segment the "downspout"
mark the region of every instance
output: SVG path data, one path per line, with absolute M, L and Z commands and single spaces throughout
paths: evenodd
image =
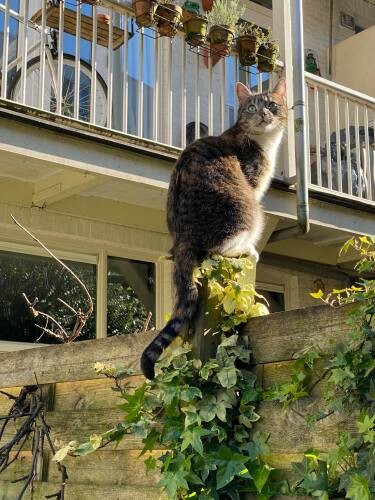
M 302 0 L 292 0 L 292 35 L 294 48 L 293 51 L 293 75 L 294 97 L 293 109 L 294 113 L 295 145 L 296 173 L 297 222 L 296 226 L 276 231 L 270 237 L 269 242 L 272 242 L 306 234 L 310 231 L 309 219 L 308 180 L 307 169 L 308 169 L 306 113 L 306 99 L 304 69 L 304 47 L 303 24 L 303 13 Z

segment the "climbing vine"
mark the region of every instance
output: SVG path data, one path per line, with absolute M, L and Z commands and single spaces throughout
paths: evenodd
M 196 281 L 207 280 L 210 297 L 215 299 L 220 309 L 218 333 L 222 337 L 215 357 L 203 363 L 192 356 L 191 346 L 187 343 L 170 348 L 158 364 L 156 379 L 144 383 L 131 393 L 126 387 L 126 379 L 132 373 L 128 369 L 96 364 L 97 372 L 113 379 L 122 402 L 120 407 L 124 412 L 124 420 L 114 428 L 100 435 L 93 435 L 87 443 L 71 442 L 54 456 L 60 462 L 67 454 L 83 455 L 113 442 L 119 442 L 129 432 L 138 435 L 143 444 L 142 453 L 148 471 L 159 469 L 161 473 L 160 485 L 171 499 L 195 498 L 199 500 L 240 499 L 248 492 L 263 500 L 278 494 L 295 495 L 310 495 L 321 500 L 346 497 L 355 500 L 371 500 L 375 493 L 375 413 L 374 346 L 375 280 L 370 277 L 375 270 L 375 240 L 363 237 L 351 239 L 343 248 L 344 252 L 355 250 L 361 254 L 356 268 L 363 277 L 350 288 L 333 291 L 326 295 L 320 291 L 312 296 L 334 307 L 352 303 L 349 318 L 353 332 L 349 343 L 338 346 L 332 355 L 325 355 L 314 345 L 305 350 L 294 363 L 290 379 L 265 390 L 258 388 L 250 362 L 251 352 L 238 333 L 238 327 L 252 316 L 268 313 L 266 307 L 244 276 L 251 271 L 251 263 L 246 259 L 228 259 L 217 257 L 206 259 L 195 273 Z M 253 426 L 260 419 L 256 409 L 261 400 L 272 400 L 286 407 L 307 396 L 323 378 L 325 390 L 319 410 L 305 416 L 310 426 L 338 411 L 349 414 L 355 419 L 356 433 L 341 433 L 336 448 L 324 453 L 313 449 L 307 450 L 301 463 L 293 464 L 294 480 L 291 484 L 267 464 L 266 459 L 269 454 L 268 435 L 253 430 Z
M 372 500 L 375 495 L 375 380 L 374 376 L 375 362 L 375 331 L 374 327 L 375 301 L 375 239 L 363 236 L 350 239 L 343 247 L 342 252 L 356 251 L 361 258 L 355 267 L 363 277 L 349 288 L 335 290 L 325 295 L 322 290 L 310 295 L 333 307 L 337 307 L 353 303 L 348 319 L 352 328 L 352 333 L 349 343 L 338 345 L 333 355 L 324 355 L 313 347 L 305 352 L 295 363 L 291 379 L 266 391 L 264 397 L 287 405 L 302 397 L 309 395 L 311 390 L 311 375 L 315 363 L 319 360 L 320 374 L 318 380 L 327 379 L 320 409 L 305 417 L 308 422 L 312 424 L 337 412 L 352 416 L 355 421 L 356 433 L 341 433 L 334 449 L 325 453 L 314 450 L 307 450 L 301 463 L 292 465 L 298 478 L 294 488 L 294 494 L 308 494 L 323 500 L 344 497 L 356 500 Z

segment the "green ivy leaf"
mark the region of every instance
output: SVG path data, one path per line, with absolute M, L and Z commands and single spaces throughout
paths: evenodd
M 146 468 L 146 472 L 148 473 L 153 472 L 155 471 L 157 467 L 157 463 L 155 458 L 151 455 L 144 461 Z
M 245 405 L 240 407 L 241 415 L 240 413 L 239 419 L 239 423 L 244 425 L 244 426 L 248 428 L 252 428 L 254 422 L 259 421 L 260 417 L 255 411 L 255 407 L 251 405 Z
M 196 387 L 192 386 L 185 386 L 181 391 L 180 398 L 182 401 L 189 402 L 193 401 L 195 399 L 204 397 L 202 395 L 202 394 L 201 390 Z
M 220 370 L 217 374 L 218 379 L 223 388 L 230 388 L 235 386 L 237 381 L 237 369 L 233 366 L 228 366 L 230 367 L 225 367 Z
M 207 429 L 203 429 L 200 425 L 191 429 L 187 429 L 183 432 L 182 436 L 183 438 L 180 450 L 183 451 L 190 446 L 198 453 L 203 456 L 203 444 L 201 440 L 202 437 L 207 435 L 211 433 Z
M 354 500 L 371 500 L 371 494 L 368 479 L 359 474 L 353 474 L 350 479 L 349 485 L 346 492 L 346 498 Z
M 147 384 L 145 383 L 139 387 L 135 390 L 133 394 L 123 393 L 122 396 L 127 402 L 118 406 L 126 413 L 125 422 L 130 423 L 136 422 L 140 417 L 145 399 L 145 395 L 147 388 Z
M 179 470 L 175 472 L 168 471 L 164 473 L 162 479 L 157 484 L 164 489 L 167 493 L 169 500 L 176 500 L 177 492 L 181 489 L 185 491 L 189 491 L 189 486 L 186 480 L 187 472 L 183 470 Z
M 153 451 L 156 443 L 160 442 L 160 433 L 153 428 L 148 432 L 148 433 L 146 437 L 141 441 L 144 445 L 140 455 L 141 456 L 148 451 Z
M 269 477 L 270 473 L 272 469 L 266 464 L 260 462 L 257 464 L 255 464 L 251 466 L 250 470 L 251 476 L 257 489 L 258 493 L 261 493 Z
M 221 446 L 218 452 L 215 457 L 216 463 L 218 468 L 216 475 L 216 485 L 217 489 L 221 489 L 231 482 L 235 476 L 243 474 L 247 470 L 245 465 L 249 458 L 237 452 L 232 451 L 229 447 L 225 446 Z
M 257 431 L 252 434 L 252 441 L 249 442 L 242 446 L 242 449 L 247 452 L 251 460 L 253 461 L 259 458 L 260 455 L 266 455 L 270 453 L 270 447 L 266 444 L 269 438 L 269 434 L 264 433 Z

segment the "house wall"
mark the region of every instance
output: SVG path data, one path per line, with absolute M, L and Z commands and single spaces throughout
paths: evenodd
M 305 49 L 312 49 L 317 55 L 322 78 L 330 78 L 329 71 L 329 57 L 328 50 L 330 42 L 330 0 L 304 0 L 303 4 Z M 340 17 L 340 13 L 343 12 L 354 16 L 357 25 L 365 29 L 375 24 L 375 6 L 362 0 L 333 0 L 333 30 L 332 35 L 333 41 L 333 45 L 354 35 L 354 32 L 347 28 L 341 26 Z

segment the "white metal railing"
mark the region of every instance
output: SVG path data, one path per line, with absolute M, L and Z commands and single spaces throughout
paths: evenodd
M 375 99 L 343 86 L 306 72 L 308 130 L 309 147 L 310 183 L 320 188 L 368 200 L 375 200 L 375 142 L 374 138 L 375 120 Z
M 236 116 L 235 79 L 239 79 L 258 91 L 267 90 L 271 84 L 272 75 L 258 73 L 254 68 L 244 71 L 240 66 L 236 55 L 222 59 L 213 67 L 209 57 L 190 51 L 181 34 L 172 39 L 158 37 L 150 28 L 136 29 L 131 10 L 124 5 L 104 0 L 105 6 L 88 0 L 34 0 L 0 0 L 0 31 L 4 37 L 1 64 L 1 97 L 12 101 L 77 120 L 177 147 L 184 147 L 187 141 L 204 133 L 217 134 L 229 126 Z

